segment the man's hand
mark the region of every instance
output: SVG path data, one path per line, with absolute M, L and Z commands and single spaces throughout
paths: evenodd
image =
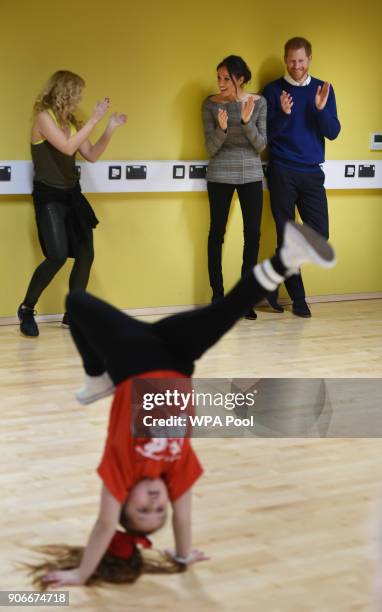
M 282 111 L 286 114 L 290 115 L 292 111 L 293 101 L 292 96 L 284 90 L 283 89 L 280 99 Z
M 319 110 L 323 110 L 323 109 L 326 105 L 328 99 L 330 88 L 330 83 L 328 82 L 324 82 L 323 86 L 318 86 L 315 98 L 315 104 L 317 109 Z
M 43 575 L 42 581 L 49 586 L 57 587 L 63 585 L 82 585 L 86 583 L 80 573 L 79 568 L 76 568 L 71 570 L 60 570 L 48 572 L 44 577 Z

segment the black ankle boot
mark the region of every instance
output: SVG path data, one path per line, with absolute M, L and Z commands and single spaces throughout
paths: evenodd
M 244 317 L 245 319 L 250 320 L 256 320 L 257 318 L 257 314 L 254 308 L 250 310 L 244 315 Z
M 294 315 L 304 318 L 311 318 L 311 312 L 305 300 L 297 300 L 293 302 L 292 311 Z
M 276 296 L 272 294 L 267 297 L 267 300 L 269 304 L 273 310 L 279 313 L 283 313 L 284 312 L 284 308 L 283 307 L 277 300 L 277 296 Z

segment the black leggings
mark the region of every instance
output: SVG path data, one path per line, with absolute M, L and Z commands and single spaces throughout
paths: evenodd
M 255 278 L 253 271 L 248 271 L 223 300 L 205 307 L 167 317 L 155 323 L 147 323 L 136 320 L 103 301 L 83 291 L 72 291 L 67 298 L 67 310 L 72 336 L 82 358 L 86 373 L 95 376 L 107 371 L 116 385 L 131 376 L 159 369 L 170 369 L 189 375 L 193 373 L 194 361 L 198 359 L 228 331 L 244 314 L 267 294 L 267 290 L 262 287 Z
M 262 181 L 258 181 L 240 185 L 213 182 L 208 181 L 207 186 L 210 209 L 210 228 L 208 240 L 208 264 L 210 284 L 215 296 L 224 295 L 224 288 L 222 272 L 222 248 L 232 198 L 236 188 L 239 198 L 243 221 L 244 244 L 243 253 L 242 275 L 257 263 L 259 248 L 263 198 Z
M 66 222 L 66 218 L 70 211 L 69 207 L 59 202 L 50 202 L 44 206 L 39 218 L 39 231 L 44 244 L 47 257 L 35 270 L 32 277 L 23 303 L 27 306 L 34 307 L 41 294 L 67 260 L 69 247 L 69 239 Z M 86 289 L 94 256 L 92 232 L 89 228 L 87 238 L 74 248 L 74 262 L 69 281 L 69 289 L 72 290 L 77 288 Z

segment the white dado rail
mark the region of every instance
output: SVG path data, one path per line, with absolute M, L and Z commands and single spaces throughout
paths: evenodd
M 166 192 L 200 192 L 206 190 L 205 172 L 208 164 L 207 160 L 166 160 L 162 161 L 150 160 L 112 160 L 110 161 L 100 161 L 93 164 L 86 162 L 78 162 L 77 164 L 82 190 L 86 193 Z M 326 189 L 382 189 L 382 160 L 331 160 L 324 163 L 322 167 L 326 175 L 325 184 Z M 30 194 L 32 189 L 32 161 L 0 160 L 0 195 L 13 194 Z

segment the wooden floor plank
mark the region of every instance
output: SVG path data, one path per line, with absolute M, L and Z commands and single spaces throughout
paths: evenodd
M 195 489 L 194 518 L 194 545 L 211 555 L 211 561 L 196 566 L 184 575 L 143 577 L 133 586 L 82 588 L 71 588 L 71 609 L 91 612 L 128 610 L 203 611 L 228 610 L 266 612 L 342 612 L 372 610 L 371 586 L 373 573 L 371 523 L 382 488 L 381 440 L 377 438 L 255 438 L 237 439 L 195 439 L 193 443 L 205 468 L 205 475 Z M 0 580 L 2 589 L 28 589 L 32 587 L 16 562 L 35 558 L 29 547 L 38 544 L 65 542 L 84 544 L 97 512 L 100 483 L 95 471 L 103 447 L 110 401 L 106 399 L 84 409 L 75 402 L 72 394 L 82 380 L 80 362 L 68 333 L 56 323 L 42 324 L 40 338 L 32 340 L 21 337 L 16 326 L 0 326 L 1 417 L 0 468 Z M 242 321 L 197 363 L 196 377 L 278 377 L 356 378 L 382 377 L 382 300 L 313 304 L 313 319 L 304 321 L 287 312 L 281 315 L 260 310 L 257 322 Z M 158 548 L 171 546 L 171 530 L 169 524 L 153 538 Z

